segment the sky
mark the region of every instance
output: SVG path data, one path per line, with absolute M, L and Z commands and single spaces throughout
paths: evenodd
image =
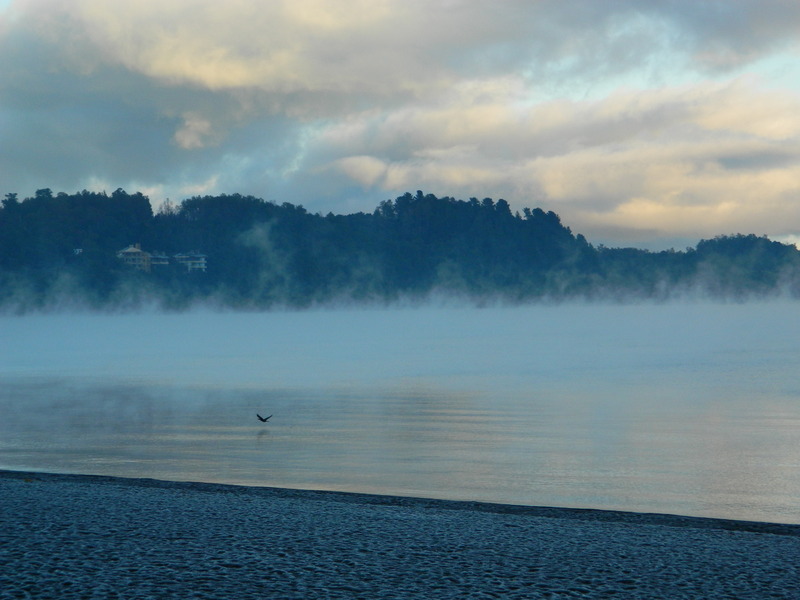
M 345 214 L 373 210 L 383 200 L 419 190 L 441 196 L 506 199 L 514 210 L 538 207 L 558 213 L 566 225 L 595 244 L 677 249 L 720 234 L 753 233 L 788 242 L 800 242 L 800 1 L 781 0 L 161 0 L 0 0 L 0 192 L 31 196 L 39 189 L 143 192 L 157 209 L 166 198 L 175 203 L 196 195 L 238 193 L 302 205 L 311 212 Z

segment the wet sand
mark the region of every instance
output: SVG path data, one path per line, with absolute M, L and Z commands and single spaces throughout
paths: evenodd
M 800 598 L 800 526 L 610 511 L 531 507 L 355 494 L 89 476 L 0 471 L 0 598 L 279 598 L 283 599 L 476 598 L 687 598 Z

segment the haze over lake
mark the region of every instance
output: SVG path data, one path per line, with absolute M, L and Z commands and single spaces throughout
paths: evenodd
M 571 305 L 504 308 L 424 308 L 251 313 L 145 313 L 129 315 L 63 314 L 0 317 L 0 468 L 98 474 L 364 492 L 539 505 L 602 508 L 800 523 L 800 326 L 797 303 L 772 302 L 756 304 Z M 255 413 L 275 415 L 266 426 L 257 421 Z

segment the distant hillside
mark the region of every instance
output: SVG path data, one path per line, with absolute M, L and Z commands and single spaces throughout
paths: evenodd
M 71 195 L 44 189 L 21 201 L 13 194 L 7 194 L 0 210 L 0 309 L 23 312 L 75 305 L 118 310 L 150 304 L 178 310 L 204 301 L 231 308 L 262 309 L 278 306 L 303 307 L 340 301 L 387 303 L 402 300 L 423 300 L 433 294 L 453 294 L 475 302 L 525 302 L 576 299 L 667 299 L 692 294 L 735 300 L 776 296 L 800 297 L 800 252 L 794 247 L 751 235 L 720 236 L 683 251 L 652 252 L 628 248 L 595 247 L 563 225 L 557 214 L 536 208 L 513 214 L 505 200 L 440 198 L 420 192 L 381 202 L 373 212 L 342 215 L 309 213 L 301 206 L 274 203 L 239 194 L 190 198 L 153 214 L 148 197 L 117 189 L 112 195 L 84 191 Z

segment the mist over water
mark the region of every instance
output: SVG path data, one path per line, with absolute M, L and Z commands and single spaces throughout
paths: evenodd
M 571 305 L 504 308 L 430 308 L 251 313 L 196 312 L 180 314 L 2 316 L 0 324 L 0 468 L 9 468 L 366 492 L 529 504 L 619 509 L 800 523 L 800 325 L 796 303 L 756 304 Z M 267 426 L 256 421 L 255 412 L 275 415 Z

